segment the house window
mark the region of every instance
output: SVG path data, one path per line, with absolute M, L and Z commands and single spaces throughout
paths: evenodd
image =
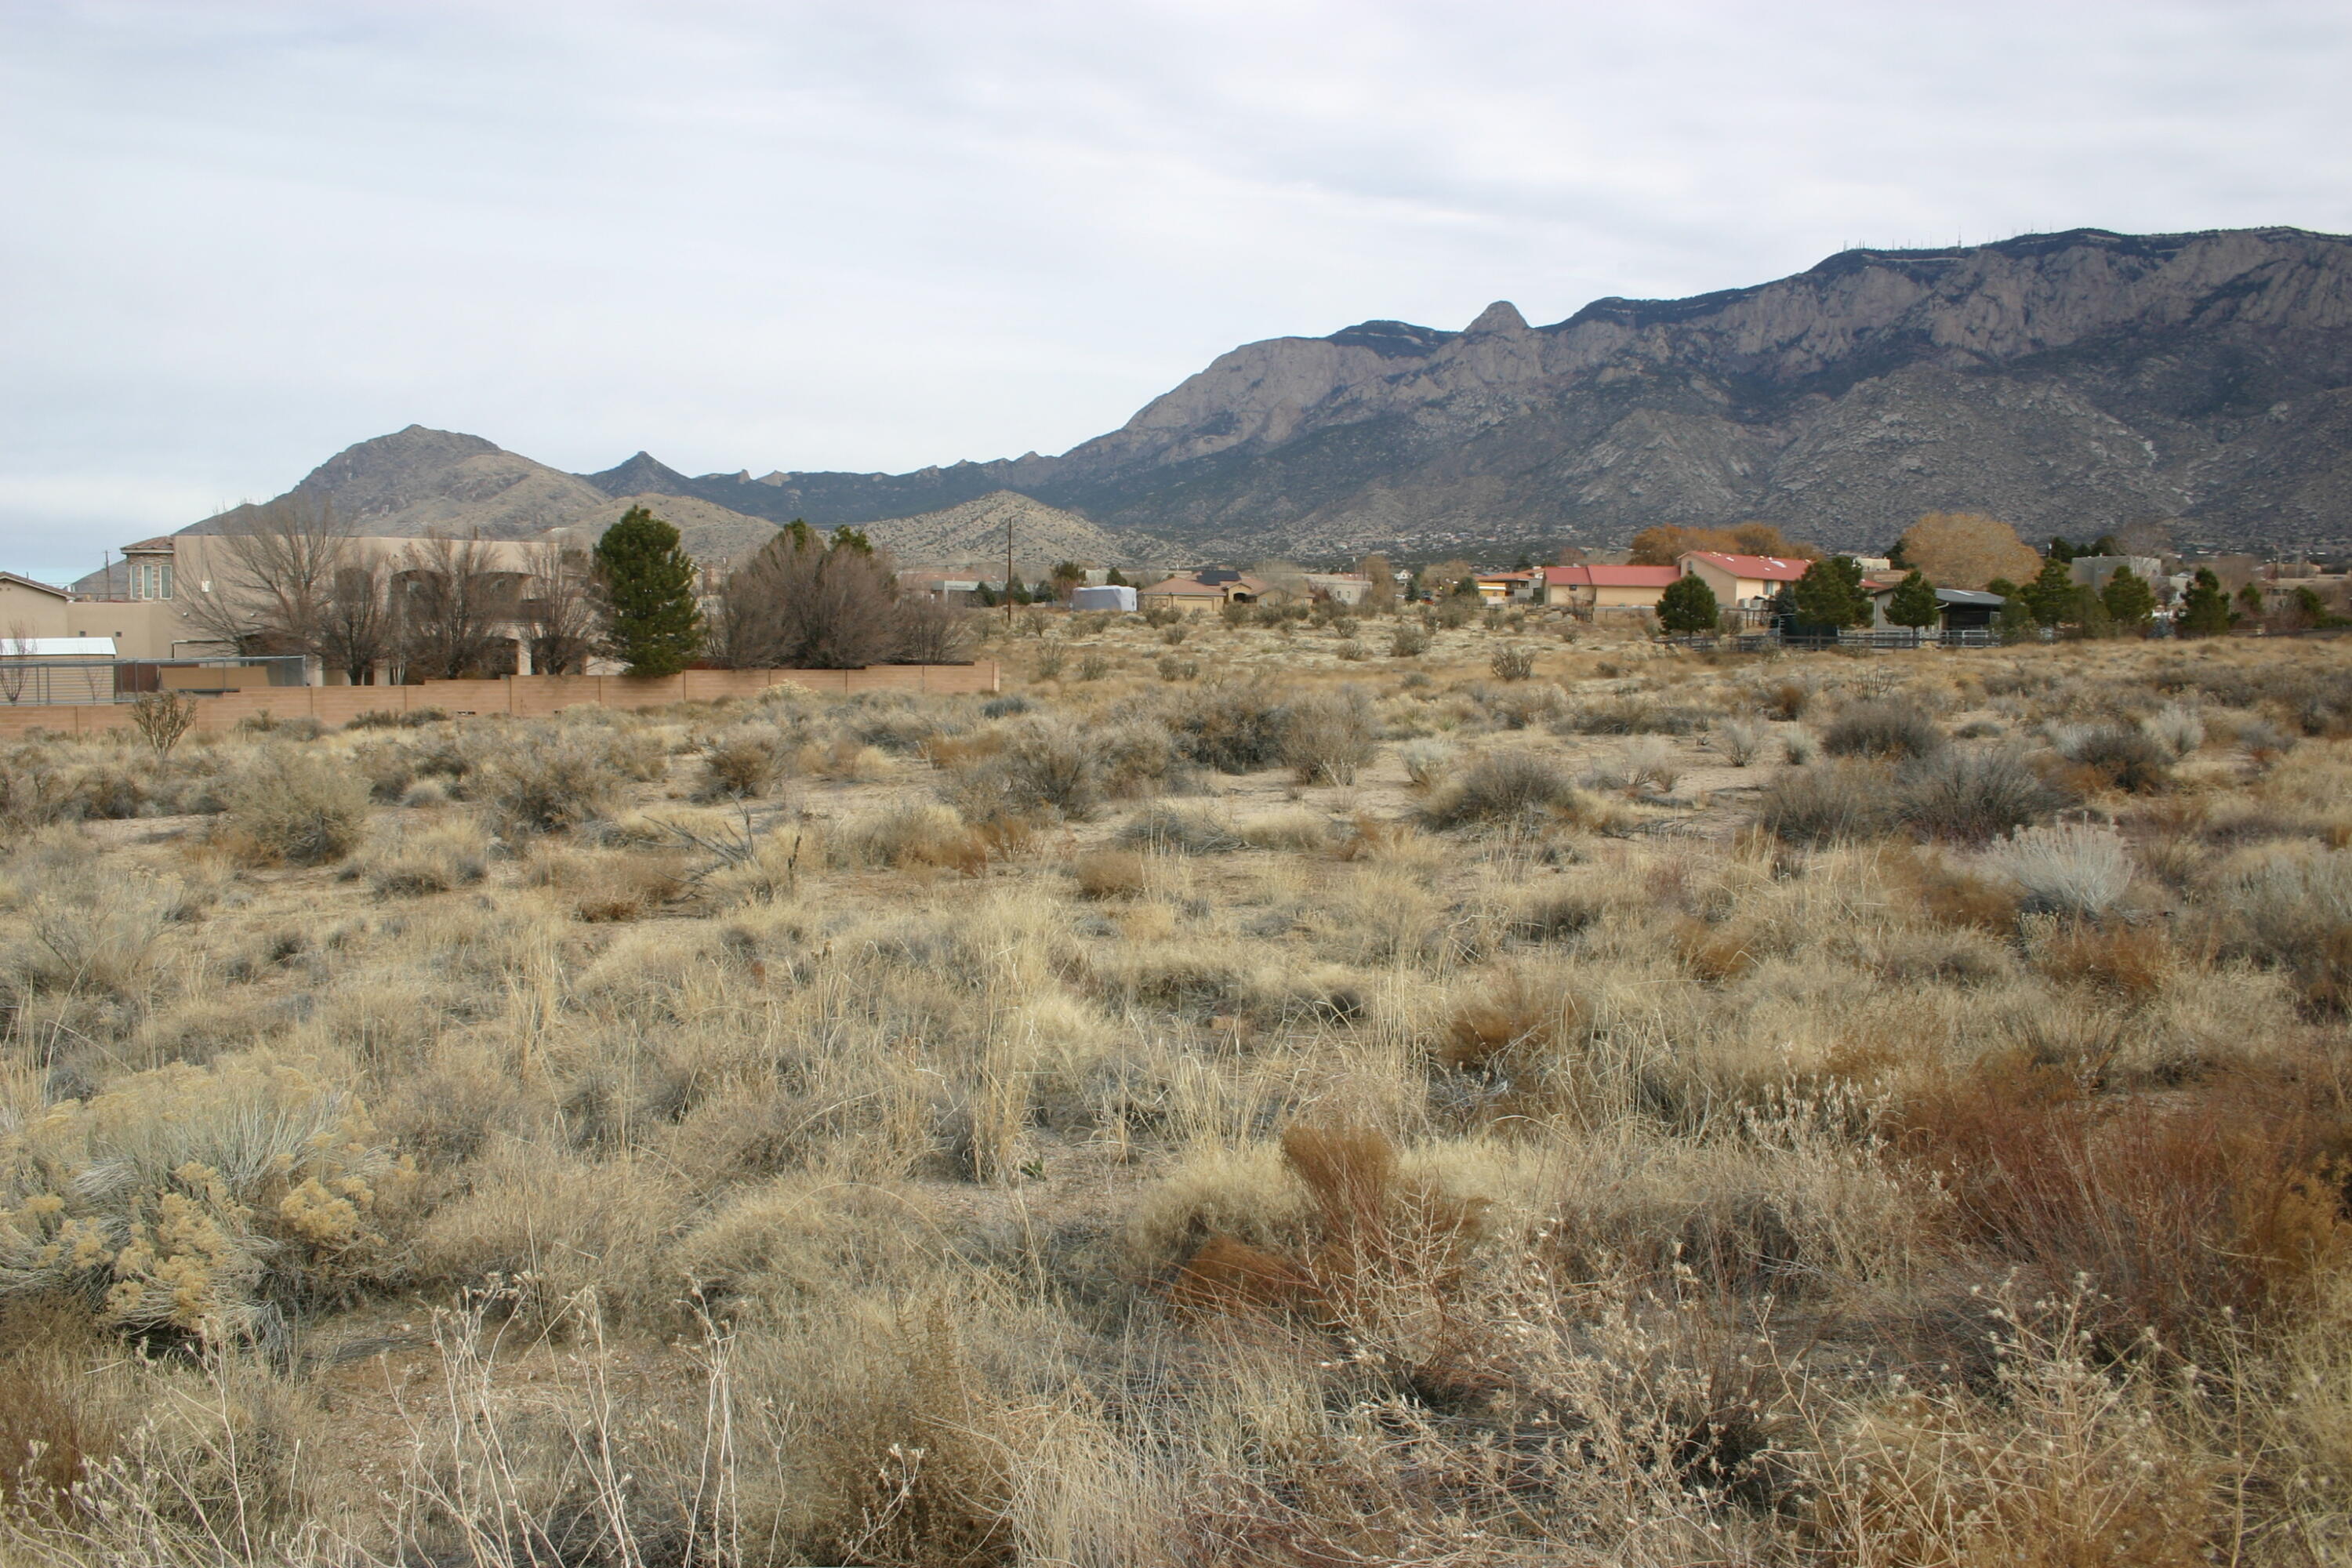
M 158 581 L 156 597 L 167 600 L 173 597 L 173 568 L 171 563 L 167 562 L 158 565 L 155 569 Z

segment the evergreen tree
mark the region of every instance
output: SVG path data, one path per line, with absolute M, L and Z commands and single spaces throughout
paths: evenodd
M 2048 560 L 2058 562 L 2063 565 L 2070 563 L 2077 555 L 2085 552 L 2065 537 L 2053 535 L 2049 542 L 2045 553 Z
M 1871 617 L 1871 605 L 1862 588 L 1862 570 L 1852 557 L 1842 555 L 1813 563 L 1795 584 L 1793 595 L 1795 618 L 1804 628 L 1832 629 L 1867 625 Z
M 1678 578 L 1663 592 L 1657 607 L 1661 626 L 1669 634 L 1691 634 L 1715 631 L 1719 624 L 1720 613 L 1717 599 L 1706 583 L 1694 573 Z
M 605 532 L 593 550 L 599 584 L 607 612 L 606 651 L 626 662 L 628 675 L 666 676 L 682 671 L 702 646 L 703 624 L 696 595 L 697 567 L 680 546 L 678 531 L 641 507 L 634 507 Z
M 2264 599 L 2261 589 L 2256 584 L 2250 582 L 2242 587 L 2237 595 L 2237 602 L 2240 607 L 2242 618 L 2260 619 L 2264 610 Z
M 831 539 L 831 549 L 845 550 L 869 556 L 874 553 L 874 548 L 866 535 L 859 530 L 845 524 L 836 527 Z
M 2177 624 L 2179 634 L 2185 637 L 2216 636 L 2228 632 L 2237 619 L 2230 610 L 2227 598 L 2215 574 L 2210 569 L 2199 568 L 2183 598 Z
M 2003 604 L 1995 619 L 1995 627 L 2003 645 L 2011 646 L 2030 640 L 2033 637 L 2037 624 L 2030 609 L 2021 596 L 2013 593 L 2004 598 Z
M 2126 567 L 2118 568 L 2103 587 L 2099 597 L 2118 630 L 2135 632 L 2144 628 L 2151 619 L 2155 605 L 2154 591 L 2146 581 Z
M 1935 625 L 1940 620 L 1942 606 L 1934 587 L 1918 570 L 1912 570 L 1890 596 L 1886 612 L 1887 619 L 1895 625 L 1918 629 Z
M 2074 605 L 2076 586 L 2067 565 L 2071 555 L 2063 558 L 2054 552 L 2045 559 L 2034 580 L 2018 591 L 2038 625 L 2054 627 Z M 2063 540 L 2053 542 L 2053 545 L 2064 544 Z

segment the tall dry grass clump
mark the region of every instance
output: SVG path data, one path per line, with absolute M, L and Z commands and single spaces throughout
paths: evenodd
M 333 758 L 290 745 L 268 746 L 223 784 L 220 829 L 233 846 L 250 858 L 301 867 L 341 860 L 362 842 L 369 803 L 369 784 Z

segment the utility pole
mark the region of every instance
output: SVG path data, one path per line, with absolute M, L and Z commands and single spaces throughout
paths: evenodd
M 1008 507 L 1006 514 L 1006 539 L 1004 601 L 1006 626 L 1009 633 L 1013 624 L 1013 510 Z

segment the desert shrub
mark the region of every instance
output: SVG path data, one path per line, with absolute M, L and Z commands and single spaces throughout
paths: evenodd
M 1034 705 L 1026 696 L 1016 693 L 992 696 L 982 703 L 980 711 L 983 719 L 993 721 L 1022 715 L 1032 711 Z
M 128 1077 L 88 1101 L 68 1101 L 0 1136 L 0 1295 L 50 1291 L 76 1296 L 110 1324 L 131 1333 L 176 1332 L 213 1342 L 278 1333 L 283 1313 L 335 1300 L 367 1277 L 383 1241 L 373 1228 L 381 1189 L 398 1173 L 392 1155 L 374 1142 L 363 1109 L 352 1096 L 266 1058 L 238 1058 L 199 1068 L 178 1064 Z
M 1311 853 L 1328 847 L 1332 839 L 1332 825 L 1327 817 L 1313 810 L 1295 809 L 1250 819 L 1239 825 L 1238 830 L 1244 843 L 1255 848 Z
M 448 712 L 439 707 L 427 707 L 401 710 L 378 710 L 363 712 L 348 721 L 343 727 L 347 730 L 362 730 L 396 728 L 419 728 L 448 719 Z
M 403 823 L 391 828 L 389 839 L 367 857 L 363 870 L 373 890 L 381 897 L 413 897 L 445 892 L 480 882 L 487 873 L 490 847 L 488 834 L 479 822 L 469 816 L 457 816 L 415 826 Z
M 1581 798 L 1565 772 L 1552 759 L 1526 750 L 1490 752 L 1478 758 L 1454 782 L 1440 792 L 1425 809 L 1425 819 L 1437 827 L 1452 827 L 1478 823 L 1525 821 L 1574 811 Z
M 1109 673 L 1112 668 L 1110 661 L 1100 653 L 1089 652 L 1081 660 L 1076 674 L 1076 679 L 1081 681 L 1093 681 L 1101 679 Z
M 1769 717 L 1785 721 L 1793 721 L 1801 718 L 1811 705 L 1815 694 L 1814 685 L 1808 679 L 1784 679 L 1771 683 L 1761 694 L 1761 704 Z
M 1213 681 L 1184 694 L 1170 714 L 1168 724 L 1191 761 L 1223 773 L 1242 773 L 1265 769 L 1281 763 L 1290 714 L 1271 683 L 1261 680 L 1245 683 Z
M 236 721 L 235 728 L 238 733 L 267 736 L 281 742 L 299 743 L 318 740 L 324 732 L 324 726 L 317 720 L 307 715 L 279 720 L 265 709 Z
M 986 865 L 987 847 L 950 806 L 909 801 L 858 819 L 827 839 L 829 857 L 841 863 L 894 868 L 926 867 L 975 873 Z
M 388 805 L 400 803 L 417 779 L 416 755 L 406 746 L 392 742 L 370 742 L 354 747 L 350 755 L 351 763 L 367 781 L 371 800 Z
M 2169 703 L 2140 721 L 2143 730 L 2175 760 L 2184 760 L 2202 747 L 2206 734 L 2203 720 L 2195 708 L 2179 703 Z
M 1244 840 L 1223 818 L 1205 807 L 1181 807 L 1165 804 L 1150 806 L 1121 826 L 1117 837 L 1120 843 L 1168 853 L 1200 855 L 1228 853 L 1246 847 Z
M 1081 857 L 1070 868 L 1080 896 L 1095 900 L 1134 897 L 1146 887 L 1145 860 L 1141 854 L 1126 850 L 1097 850 Z
M 1760 794 L 1755 820 L 1759 826 L 1788 844 L 1813 847 L 1880 836 L 1895 825 L 1896 807 L 1885 772 L 1864 763 L 1851 760 L 1794 767 L 1775 777 Z
M 1155 668 L 1160 679 L 1168 683 L 1196 679 L 1200 671 L 1199 661 L 1170 654 L 1161 656 L 1156 662 Z
M 1566 693 L 1555 681 L 1496 687 L 1481 685 L 1470 693 L 1495 723 L 1507 730 L 1523 730 L 1541 724 L 1556 724 L 1570 710 Z
M 664 1323 L 685 1282 L 662 1266 L 662 1244 L 678 1224 L 681 1206 L 675 1176 L 653 1161 L 625 1157 L 597 1162 L 569 1150 L 505 1141 L 468 1167 L 468 1190 L 451 1198 L 425 1223 L 415 1249 L 415 1279 L 441 1291 L 480 1288 L 493 1280 L 506 1282 L 509 1309 L 526 1324 L 548 1329 L 562 1323 L 586 1291 L 601 1312 L 619 1320 L 646 1319 Z
M 1709 743 L 1734 767 L 1746 768 L 1760 755 L 1771 732 L 1761 725 L 1746 720 L 1731 719 L 1717 723 L 1709 733 Z
M 2044 822 L 2074 803 L 2070 796 L 2045 782 L 2017 752 L 2010 750 L 1969 751 L 1952 749 L 1916 761 L 1900 773 L 1900 810 L 1904 820 L 1924 836 L 1980 844 L 2020 827 Z
M 492 750 L 475 773 L 477 793 L 491 808 L 502 831 L 522 835 L 556 833 L 576 828 L 608 814 L 620 795 L 626 774 L 599 733 L 588 728 L 556 730 L 536 727 L 506 736 L 506 743 Z
M 2027 912 L 2044 912 L 2076 918 L 2098 918 L 2116 906 L 2128 889 L 2132 875 L 2131 860 L 2122 838 L 2112 829 L 2086 824 L 2061 824 L 2020 829 L 1993 847 L 1987 863 L 2021 887 Z
M 1300 783 L 1352 784 L 1360 768 L 1371 759 L 1380 728 L 1370 694 L 1352 687 L 1339 690 L 1310 693 L 1289 706 L 1282 730 L 1282 757 Z
M 2306 1303 L 2347 1253 L 2348 1232 L 2327 1170 L 2345 1132 L 2336 1114 L 2314 1106 L 2290 1085 L 2242 1075 L 2213 1080 L 2161 1107 L 2140 1098 L 2085 1096 L 2074 1077 L 1996 1056 L 1958 1079 L 1930 1085 L 1900 1110 L 1897 1147 L 1947 1184 L 1969 1237 L 2031 1272 L 2030 1289 L 2089 1289 L 2078 1304 L 2105 1353 L 2133 1352 L 2146 1330 L 2175 1353 L 2193 1352 L 2235 1332 L 2238 1325 Z
M 1422 739 L 1410 742 L 1400 748 L 1399 755 L 1409 782 L 1414 788 L 1426 791 L 1434 787 L 1449 773 L 1459 754 L 1459 749 L 1450 742 L 1433 739 Z
M 1697 710 L 1640 696 L 1624 696 L 1592 703 L 1566 716 L 1553 726 L 1560 733 L 1631 735 L 1635 734 L 1687 734 L 1703 727 L 1706 718 Z
M 2320 1013 L 2352 1011 L 2352 851 L 2286 850 L 2231 878 L 2217 890 L 2231 921 L 2227 952 L 2287 971 L 2305 1005 Z
M 98 856 L 76 837 L 53 837 L 26 847 L 11 860 L 0 880 L 0 907 L 14 917 L 0 931 L 0 961 L 11 990 L 133 994 L 146 984 L 156 963 L 155 946 L 184 893 L 176 881 L 101 868 Z
M 716 737 L 706 749 L 702 760 L 702 774 L 695 791 L 695 799 L 705 801 L 763 797 L 771 793 L 788 770 L 793 748 L 791 737 L 776 727 L 746 725 Z
M 2169 751 L 2146 731 L 2119 724 L 2101 724 L 2084 726 L 2065 726 L 2053 740 L 2061 754 L 2110 785 L 2132 793 L 2145 793 L 2164 787 L 2169 782 Z
M 1819 752 L 1818 740 L 1809 731 L 1801 729 L 1794 729 L 1784 733 L 1781 738 L 1781 747 L 1784 760 L 1791 765 L 1801 767 L 1815 762 Z
M 1822 741 L 1822 749 L 1833 757 L 1863 757 L 1884 760 L 1906 760 L 1931 755 L 1947 748 L 1949 742 L 1934 722 L 1916 707 L 1887 702 L 1856 704 L 1840 712 L 1825 730 Z
M 339 761 L 279 745 L 267 748 L 223 784 L 221 829 L 248 856 L 262 860 L 309 866 L 340 860 L 359 845 L 364 831 L 370 795 L 369 782 Z
M 1051 680 L 1060 678 L 1066 666 L 1066 651 L 1058 641 L 1047 641 L 1040 647 L 1032 668 L 1033 678 L 1038 680 Z
M 1534 648 L 1521 645 L 1508 645 L 1493 652 L 1488 662 L 1489 669 L 1496 679 L 1507 681 L 1518 681 L 1529 679 L 1534 673 L 1537 655 Z
M 1181 645 L 1189 634 L 1189 627 L 1181 624 L 1168 624 L 1160 626 L 1159 640 L 1165 646 L 1174 647 Z M 1147 621 L 1154 625 L 1160 625 L 1147 616 Z M 1175 613 L 1171 610 L 1165 614 L 1171 616 Z
M 688 880 L 679 858 L 674 854 L 582 847 L 559 847 L 544 842 L 532 846 L 523 879 L 529 886 L 546 889 L 570 906 L 572 917 L 588 923 L 620 923 L 642 920 L 684 894 Z
M 1430 636 L 1425 629 L 1405 623 L 1400 623 L 1391 632 L 1389 649 L 1389 657 L 1402 658 L 1416 658 L 1426 653 L 1430 646 Z
M 948 799 L 970 823 L 985 824 L 1047 813 L 1079 820 L 1091 815 L 1103 798 L 1104 782 L 1099 758 L 1081 731 L 1064 721 L 1034 719 L 1006 731 L 1002 750 L 948 773 L 943 788 Z
M 1157 719 L 1140 718 L 1110 725 L 1092 734 L 1091 741 L 1106 796 L 1116 799 L 1136 799 L 1171 790 L 1181 793 L 1197 786 L 1198 771 L 1186 760 L 1172 733 Z

